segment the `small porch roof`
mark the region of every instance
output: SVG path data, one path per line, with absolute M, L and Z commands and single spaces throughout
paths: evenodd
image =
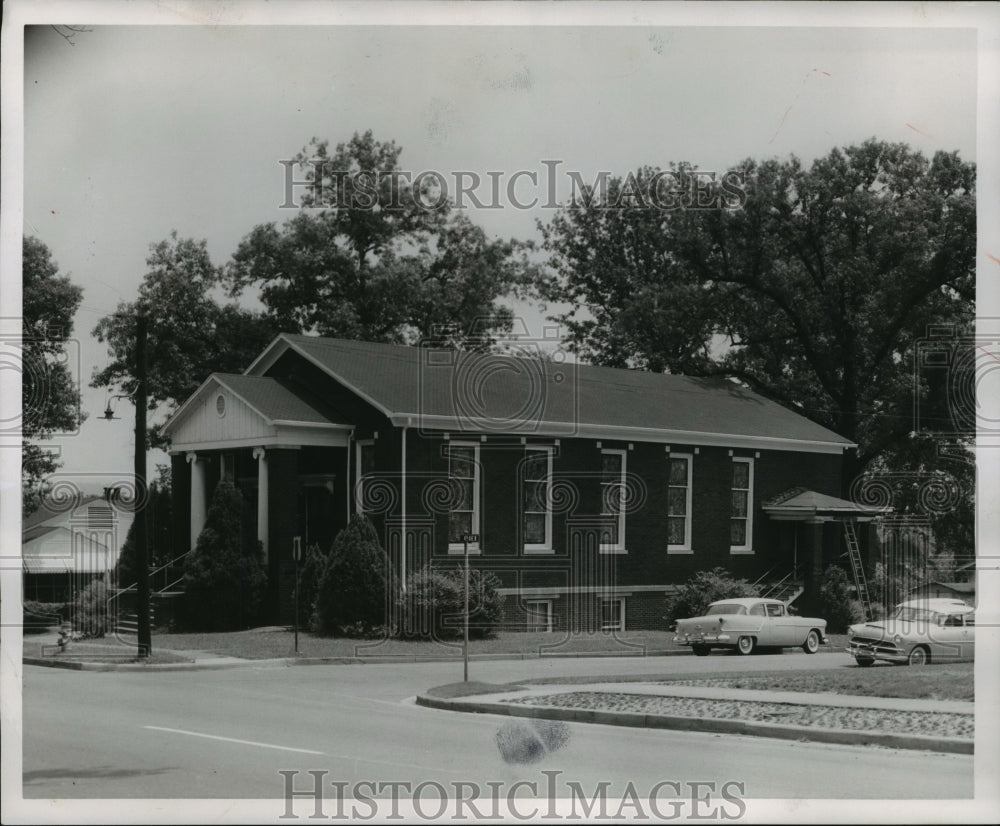
M 256 446 L 283 446 L 306 445 L 346 446 L 353 425 L 343 420 L 300 388 L 294 388 L 274 378 L 224 374 L 212 374 L 202 385 L 171 417 L 163 428 L 172 441 L 171 452 Z
M 871 507 L 797 486 L 763 503 L 762 509 L 770 518 L 783 521 L 818 521 L 849 520 L 868 521 L 892 511 L 891 507 Z

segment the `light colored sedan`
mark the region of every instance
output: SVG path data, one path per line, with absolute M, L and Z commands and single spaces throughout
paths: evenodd
M 899 604 L 887 619 L 851 625 L 848 631 L 849 639 L 847 650 L 855 659 L 859 666 L 866 667 L 879 660 L 900 664 L 923 665 L 932 662 L 974 661 L 975 635 L 974 608 L 959 600 L 940 598 L 909 600 Z
M 794 616 L 788 612 L 784 603 L 778 600 L 762 598 L 738 598 L 712 602 L 704 616 L 677 620 L 674 642 L 683 645 L 690 645 L 697 656 L 706 656 L 712 648 L 732 648 L 742 655 L 750 654 L 757 647 L 802 647 L 806 653 L 816 653 L 820 645 L 827 643 L 825 619 Z

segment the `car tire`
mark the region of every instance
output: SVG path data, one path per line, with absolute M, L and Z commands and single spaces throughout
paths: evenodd
M 692 650 L 695 655 L 700 657 L 707 656 L 710 652 L 709 646 L 703 645 L 693 645 Z
M 815 629 L 811 629 L 808 634 L 805 641 L 802 646 L 803 650 L 808 654 L 814 654 L 818 652 L 820 645 L 820 639 L 819 635 Z
M 874 658 L 866 657 L 855 657 L 858 666 L 863 667 L 869 667 L 873 666 L 875 661 Z
M 907 659 L 907 665 L 914 666 L 920 666 L 928 664 L 930 661 L 929 651 L 923 646 L 916 646 L 911 650 Z
M 736 648 L 737 654 L 745 656 L 751 654 L 754 650 L 756 646 L 756 642 L 754 638 L 750 636 L 741 636 L 737 641 Z

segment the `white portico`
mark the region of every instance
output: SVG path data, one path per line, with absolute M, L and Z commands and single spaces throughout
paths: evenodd
M 257 535 L 267 559 L 274 544 L 303 533 L 303 508 L 308 525 L 308 508 L 338 511 L 335 518 L 346 523 L 348 500 L 331 500 L 338 476 L 344 486 L 349 476 L 348 462 L 352 425 L 337 420 L 337 414 L 303 389 L 270 377 L 212 374 L 170 419 L 163 431 L 170 437 L 175 499 L 180 510 L 186 510 L 176 524 L 185 524 L 189 547 L 193 547 L 204 526 L 211 495 L 220 479 L 227 476 L 249 497 L 256 487 L 255 519 Z M 323 498 L 306 496 L 304 506 L 299 501 L 303 489 L 319 491 Z M 187 503 L 180 501 L 186 492 Z

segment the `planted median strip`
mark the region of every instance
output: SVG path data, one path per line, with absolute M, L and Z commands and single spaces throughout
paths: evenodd
M 634 714 L 734 720 L 870 732 L 904 734 L 930 737 L 972 739 L 974 735 L 974 718 L 972 714 L 899 710 L 895 709 L 846 707 L 768 702 L 584 691 L 504 699 L 500 702 L 520 705 L 630 713 Z

